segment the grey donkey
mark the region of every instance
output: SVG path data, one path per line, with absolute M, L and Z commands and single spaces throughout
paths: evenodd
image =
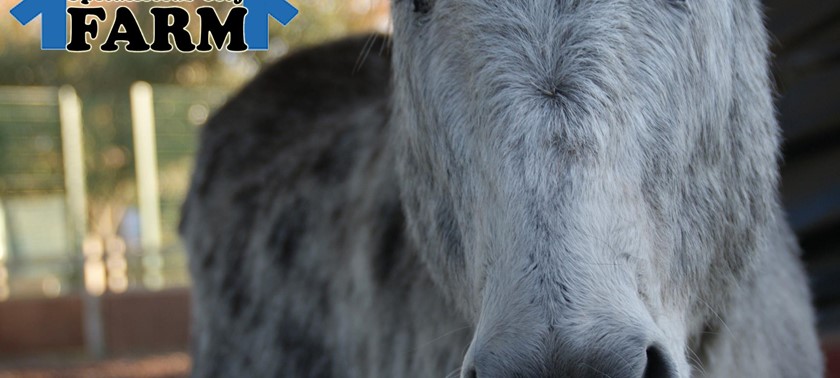
M 758 0 L 397 0 L 392 6 L 394 31 L 388 40 L 355 38 L 299 52 L 268 68 L 217 113 L 206 126 L 181 226 L 194 280 L 194 372 L 199 377 L 706 377 L 819 377 L 823 370 L 808 291 L 794 238 L 777 199 L 779 132 L 774 116 L 766 34 Z

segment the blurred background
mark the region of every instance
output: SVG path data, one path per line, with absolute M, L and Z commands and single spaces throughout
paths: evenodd
M 19 0 L 0 0 L 0 231 L 0 377 L 35 376 L 71 376 L 178 377 L 188 373 L 189 285 L 185 254 L 177 235 L 180 206 L 187 191 L 198 131 L 210 114 L 265 64 L 280 58 L 290 51 L 343 36 L 373 30 L 387 32 L 389 24 L 387 0 L 291 0 L 300 12 L 288 28 L 271 22 L 271 45 L 267 52 L 160 53 L 96 52 L 111 24 L 103 22 L 92 53 L 40 51 L 40 19 L 22 27 L 8 13 Z M 145 32 L 153 21 L 147 10 L 155 3 L 102 3 L 104 7 L 131 6 Z M 224 16 L 231 4 L 218 2 L 212 5 Z M 178 6 L 193 7 L 208 5 L 203 2 L 178 2 Z
M 798 235 L 809 276 L 828 368 L 828 378 L 840 377 L 840 1 L 808 0 L 764 0 L 767 11 L 767 24 L 773 36 L 774 73 L 779 93 L 777 100 L 779 118 L 783 131 L 782 197 L 790 221 Z
M 287 28 L 273 22 L 271 46 L 268 52 L 154 53 L 76 53 L 39 50 L 40 23 L 21 26 L 7 13 L 19 0 L 0 0 L 0 255 L 0 377 L 179 377 L 188 374 L 189 296 L 186 257 L 177 237 L 179 208 L 187 189 L 199 128 L 220 104 L 265 65 L 296 49 L 350 34 L 373 30 L 388 32 L 388 0 L 291 0 L 302 12 Z M 833 377 L 840 377 L 840 165 L 840 2 L 819 0 L 766 0 L 769 27 L 774 34 L 775 76 L 780 93 L 778 106 L 785 137 L 782 195 L 791 221 L 800 237 L 819 313 L 819 324 Z M 144 29 L 151 28 L 150 3 L 120 3 L 132 7 Z M 110 25 L 100 25 L 100 44 Z M 179 2 L 182 7 L 200 6 L 204 3 Z M 229 3 L 213 3 L 223 13 Z

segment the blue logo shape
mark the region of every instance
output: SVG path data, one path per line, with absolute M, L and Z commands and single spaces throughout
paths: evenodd
M 244 0 L 243 5 L 248 11 L 245 17 L 244 24 L 245 40 L 249 50 L 268 50 L 268 33 L 269 16 L 275 19 L 285 26 L 298 14 L 299 10 L 285 0 Z
M 10 12 L 15 19 L 24 26 L 40 15 L 41 19 L 41 50 L 65 50 L 67 45 L 67 0 L 21 0 Z M 299 13 L 298 9 L 285 0 L 242 0 L 242 5 L 247 11 L 244 21 L 244 38 L 249 50 L 268 50 L 268 29 L 270 17 L 275 19 L 285 26 L 289 24 Z
M 22 0 L 19 4 L 12 8 L 10 12 L 13 17 L 24 26 L 40 14 L 41 16 L 41 50 L 65 50 L 67 41 L 66 39 L 67 23 L 67 4 L 66 0 Z

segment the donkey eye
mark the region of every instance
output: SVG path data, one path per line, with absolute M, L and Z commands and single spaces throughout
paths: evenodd
M 427 13 L 431 10 L 432 6 L 432 0 L 413 0 L 413 8 L 414 12 L 419 13 Z

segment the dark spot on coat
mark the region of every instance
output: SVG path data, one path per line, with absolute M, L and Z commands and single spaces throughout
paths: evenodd
M 272 222 L 271 231 L 271 235 L 267 243 L 266 249 L 272 254 L 272 261 L 275 267 L 283 271 L 287 271 L 292 264 L 296 252 L 300 246 L 301 238 L 306 230 L 307 214 L 306 209 L 308 205 L 303 199 L 297 198 L 286 208 L 280 211 L 276 219 Z
M 285 373 L 297 372 L 307 377 L 332 377 L 332 361 L 328 352 L 323 344 L 319 342 L 320 338 L 313 335 L 310 329 L 301 322 L 292 320 L 287 318 L 279 323 L 277 337 L 275 341 L 281 356 L 286 364 L 283 368 Z
M 231 293 L 229 303 L 230 313 L 232 318 L 234 319 L 238 318 L 242 311 L 244 307 L 247 307 L 250 302 L 250 297 L 245 288 L 241 287 L 237 287 L 230 290 Z
M 331 145 L 327 146 L 320 151 L 320 155 L 316 158 L 311 168 L 311 172 L 317 179 L 326 184 L 337 183 L 343 181 L 350 174 L 354 160 L 353 152 L 356 150 L 350 133 L 342 132 L 335 135 Z
M 201 257 L 200 264 L 202 269 L 205 270 L 209 269 L 214 265 L 216 258 L 215 260 L 215 255 L 212 253 L 207 253 Z
M 432 0 L 413 0 L 413 10 L 414 12 L 424 14 L 429 12 L 432 8 Z
M 230 316 L 235 319 L 241 314 L 243 308 L 248 306 L 251 300 L 248 288 L 248 276 L 244 274 L 245 270 L 246 258 L 245 254 L 246 248 L 246 243 L 243 236 L 231 236 L 230 242 L 226 243 L 228 248 L 222 246 L 220 250 L 225 251 L 226 263 L 227 269 L 224 269 L 220 288 L 218 288 L 227 300 L 227 306 Z
M 241 310 L 249 301 L 247 290 L 247 283 L 244 271 L 245 257 L 242 255 L 243 249 L 230 251 L 227 263 L 228 269 L 225 269 L 220 289 L 222 293 L 227 293 L 229 314 L 232 318 L 236 318 L 240 314 Z
M 381 215 L 383 230 L 381 234 L 379 245 L 372 258 L 373 270 L 374 278 L 380 283 L 385 283 L 395 276 L 394 272 L 399 259 L 399 255 L 403 250 L 402 246 L 404 242 L 405 230 L 405 219 L 400 204 L 392 204 L 385 205 L 381 210 Z

